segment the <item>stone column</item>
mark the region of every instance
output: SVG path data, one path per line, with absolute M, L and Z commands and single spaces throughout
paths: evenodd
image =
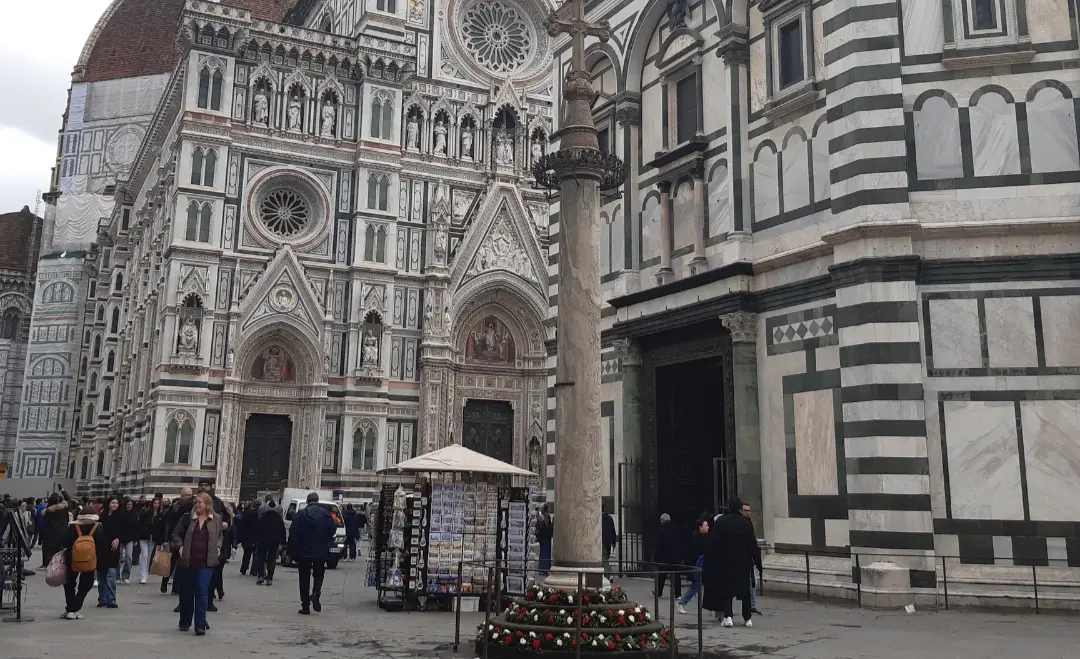
M 708 267 L 705 250 L 706 196 L 706 189 L 704 177 L 704 164 L 702 163 L 693 170 L 694 220 L 694 226 L 693 257 L 690 264 L 690 272 L 692 276 L 706 271 Z
M 217 469 L 215 488 L 216 494 L 224 501 L 238 501 L 242 469 L 242 463 L 244 436 L 244 421 L 241 417 L 238 400 L 234 394 L 227 391 L 222 398 L 222 408 L 219 433 Z
M 735 425 L 736 430 L 735 447 L 737 493 L 740 499 L 752 507 L 752 518 L 759 537 L 764 537 L 764 527 L 761 507 L 762 501 L 760 430 L 758 399 L 756 342 L 757 338 L 757 315 L 749 312 L 736 312 L 720 316 L 722 324 L 730 332 L 732 340 L 732 370 Z
M 728 135 L 729 172 L 725 186 L 725 193 L 730 201 L 730 224 L 722 228 L 723 232 L 749 232 L 749 199 L 743 193 L 748 174 L 748 168 L 743 156 L 749 142 L 748 132 L 749 116 L 742 116 L 748 106 L 749 90 L 747 71 L 749 59 L 748 42 L 749 36 L 747 27 L 732 21 L 717 32 L 721 42 L 716 54 L 723 59 L 729 100 L 724 109 Z
M 624 461 L 635 465 L 633 475 L 627 474 L 628 480 L 623 482 L 624 496 L 634 501 L 641 501 L 644 483 L 644 458 L 641 432 L 642 404 L 641 380 L 642 374 L 642 357 L 639 344 L 634 339 L 620 339 L 615 344 L 620 360 L 622 392 L 622 450 Z M 639 533 L 643 531 L 643 520 L 639 517 L 632 519 L 624 519 L 624 532 Z
M 671 181 L 663 181 L 658 184 L 660 195 L 660 208 L 661 212 L 660 231 L 660 266 L 657 275 L 658 285 L 666 284 L 673 279 L 674 275 L 671 262 L 672 258 L 673 228 L 671 194 Z

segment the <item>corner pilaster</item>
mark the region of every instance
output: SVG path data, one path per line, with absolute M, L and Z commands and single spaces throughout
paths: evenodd
M 758 319 L 755 313 L 740 311 L 720 316 L 721 322 L 731 335 L 732 343 L 732 376 L 734 397 L 736 478 L 739 498 L 752 508 L 752 519 L 759 537 L 764 537 L 764 527 L 762 513 L 762 485 L 759 408 L 758 402 L 757 359 L 756 345 L 758 334 Z

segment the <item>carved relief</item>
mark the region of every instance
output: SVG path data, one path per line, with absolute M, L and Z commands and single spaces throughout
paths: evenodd
M 733 342 L 740 343 L 748 342 L 752 343 L 756 342 L 758 329 L 757 322 L 757 315 L 749 312 L 740 311 L 720 316 L 720 319 L 723 325 L 730 333 Z
M 467 272 L 471 277 L 498 269 L 510 271 L 532 282 L 536 282 L 536 277 L 531 261 L 520 240 L 511 226 L 509 218 L 504 215 L 496 220 L 491 231 L 485 238 Z

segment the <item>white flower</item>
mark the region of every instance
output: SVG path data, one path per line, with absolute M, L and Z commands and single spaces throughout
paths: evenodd
M 569 625 L 573 625 L 574 623 L 574 621 L 572 617 L 567 617 L 567 624 Z
M 568 603 L 572 603 L 571 604 L 574 602 L 574 597 L 571 595 L 569 595 L 568 598 Z
M 625 610 L 619 610 L 618 613 L 619 616 L 625 615 Z
M 530 632 L 529 635 L 532 638 L 536 638 L 536 633 L 534 632 Z
M 498 637 L 498 633 L 493 633 L 491 637 L 493 639 L 497 639 Z
M 635 607 L 634 612 L 635 613 L 641 613 L 641 608 L 639 607 Z
M 560 609 L 559 614 L 562 615 L 566 615 L 566 613 L 565 609 Z
M 489 631 L 494 630 L 494 625 L 489 624 L 488 629 Z
M 522 645 L 526 645 L 527 643 L 526 639 L 522 638 L 521 640 L 520 638 L 520 644 Z
M 560 647 L 563 645 L 563 641 L 560 639 L 559 638 L 556 642 L 556 645 Z
M 647 620 L 651 619 L 651 614 L 647 612 L 644 615 L 645 620 Z
M 631 614 L 628 618 L 628 619 L 631 623 L 635 622 L 635 617 L 632 615 Z
M 597 646 L 597 641 L 595 640 L 594 639 L 591 643 L 592 646 Z
M 564 634 L 564 638 L 570 639 L 570 634 L 567 632 L 565 633 Z
M 605 623 L 607 619 L 606 616 L 601 615 L 600 617 L 599 615 L 599 620 L 601 623 Z

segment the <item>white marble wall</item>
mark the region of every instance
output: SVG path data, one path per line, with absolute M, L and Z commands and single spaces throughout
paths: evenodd
M 809 205 L 810 199 L 809 163 L 806 140 L 798 133 L 792 133 L 788 138 L 782 151 L 783 167 L 782 177 L 783 185 L 783 207 L 785 212 L 791 211 Z
M 1058 89 L 1048 87 L 1039 91 L 1031 102 L 1027 104 L 1032 171 L 1036 173 L 1062 171 L 1073 171 L 1080 168 L 1080 157 L 1078 153 L 1077 134 L 1072 100 L 1064 97 Z
M 692 181 L 684 181 L 679 185 L 677 190 L 673 189 L 672 194 L 674 241 L 673 249 L 678 250 L 682 248 L 693 246 L 695 229 L 695 210 L 693 186 Z
M 931 340 L 933 355 L 933 367 L 938 368 L 976 368 L 982 366 L 979 335 L 980 331 L 977 307 L 977 301 L 973 299 L 936 299 L 929 302 L 930 316 Z
M 708 189 L 708 236 L 718 236 L 730 232 L 732 228 L 730 200 L 727 192 L 728 166 L 721 164 L 714 167 L 709 174 Z
M 839 493 L 834 408 L 834 393 L 832 389 L 794 394 L 794 416 L 796 448 L 796 469 L 799 494 L 808 495 L 835 495 Z
M 945 448 L 948 461 L 949 490 L 953 519 L 985 519 L 1016 520 L 1024 518 L 1018 446 L 1013 402 L 948 401 L 944 403 L 945 419 Z
M 779 213 L 778 166 L 776 154 L 769 146 L 761 149 L 756 160 L 753 165 L 754 220 L 759 222 L 775 216 Z
M 1004 297 L 985 299 L 986 325 L 989 367 L 1038 367 L 1038 360 L 1032 298 L 1024 297 Z
M 1009 103 L 999 93 L 989 92 L 979 97 L 977 104 L 970 107 L 969 111 L 974 171 L 975 176 L 991 176 L 1020 173 L 1021 169 L 1017 131 L 1016 110 L 1013 104 Z
M 1021 411 L 1027 484 L 1031 518 L 1035 520 L 1066 521 L 1080 521 L 1080 442 L 1076 439 L 1080 424 L 1080 400 L 1046 400 L 1042 401 L 1025 401 L 1021 403 Z
M 943 97 L 928 97 L 914 115 L 914 123 L 917 175 L 920 180 L 958 178 L 963 176 L 960 132 L 958 112 Z
M 641 247 L 641 260 L 646 261 L 660 256 L 660 220 L 661 214 L 659 197 L 654 195 L 645 202 L 644 209 L 641 215 L 642 238 Z
M 1066 296 L 1046 296 L 1041 298 L 1042 324 L 1047 366 L 1080 366 L 1080 334 L 1077 330 L 1080 326 L 1080 296 L 1064 295 Z

